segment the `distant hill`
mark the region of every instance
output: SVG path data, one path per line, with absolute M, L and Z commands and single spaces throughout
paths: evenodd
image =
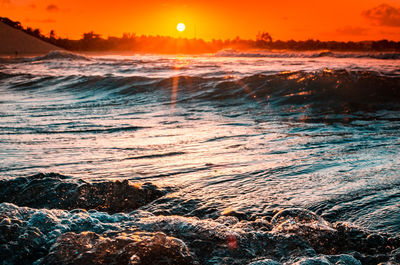
M 15 55 L 16 53 L 25 55 L 30 54 L 34 55 L 47 53 L 54 50 L 64 50 L 58 47 L 39 39 L 32 36 L 18 29 L 12 27 L 0 21 L 0 55 Z

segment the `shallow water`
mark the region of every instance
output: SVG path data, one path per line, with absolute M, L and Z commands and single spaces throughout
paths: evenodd
M 201 218 L 214 218 L 227 209 L 254 215 L 267 213 L 275 209 L 299 207 L 311 210 L 331 222 L 345 221 L 366 229 L 396 234 L 400 233 L 400 166 L 398 162 L 400 150 L 400 70 L 398 59 L 380 59 L 394 56 L 333 56 L 329 54 L 315 56 L 293 53 L 289 56 L 253 56 L 249 58 L 228 54 L 197 56 L 160 56 L 152 55 L 84 57 L 53 53 L 43 57 L 20 59 L 1 59 L 0 64 L 0 172 L 4 179 L 26 176 L 39 172 L 56 172 L 90 181 L 127 179 L 175 188 L 163 201 L 144 206 L 144 210 L 163 215 L 195 216 Z

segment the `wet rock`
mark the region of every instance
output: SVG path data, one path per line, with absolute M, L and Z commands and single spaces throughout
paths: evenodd
M 13 204 L 7 203 L 0 203 L 0 264 L 30 264 L 47 254 L 51 246 L 60 235 L 66 232 L 72 231 L 76 232 L 89 231 L 95 231 L 99 233 L 112 230 L 118 230 L 122 229 L 120 225 L 124 220 L 134 220 L 125 214 L 108 215 L 107 213 L 94 211 L 90 213 L 82 210 L 78 211 L 70 212 L 62 210 L 35 209 L 24 207 L 19 207 Z
M 237 224 L 239 221 L 240 220 L 236 217 L 232 216 L 221 216 L 215 220 L 217 222 L 225 225 L 229 225 L 228 226 Z
M 385 246 L 387 242 L 387 240 L 384 236 L 377 234 L 371 234 L 366 237 L 366 243 L 369 248 L 378 248 L 382 246 Z
M 260 231 L 266 232 L 267 231 L 271 231 L 273 227 L 269 221 L 267 220 L 270 218 L 266 217 L 262 217 L 254 220 L 251 224 L 255 230 Z
M 280 211 L 276 209 L 272 209 L 268 208 L 266 209 L 264 209 L 263 212 L 258 214 L 259 216 L 264 218 L 265 219 L 269 221 L 271 221 L 274 216 Z
M 393 262 L 396 262 L 400 264 L 400 248 L 397 249 L 392 251 L 392 254 L 391 252 Z
M 222 206 L 214 202 L 211 203 L 205 202 L 199 199 L 186 199 L 181 192 L 175 192 L 161 198 L 157 200 L 155 204 L 150 204 L 143 207 L 143 209 L 151 212 L 156 215 L 170 215 L 191 216 L 205 219 L 206 218 L 217 218 L 220 216 L 220 212 L 217 208 L 223 207 Z
M 0 225 L 0 259 L 3 263 L 1 264 L 28 264 L 44 255 L 47 251 L 45 247 L 46 241 L 41 231 L 34 227 L 26 227 L 19 219 L 8 219 L 6 222 L 2 221 Z
M 265 259 L 261 260 L 252 262 L 249 264 L 247 265 L 281 265 L 281 263 L 271 259 Z
M 296 236 L 290 236 L 279 234 L 273 234 L 269 232 L 262 232 L 255 230 L 252 225 L 252 221 L 244 221 L 238 222 L 236 217 L 223 217 L 216 220 L 208 219 L 202 219 L 174 216 L 155 216 L 139 220 L 136 224 L 140 230 L 149 231 L 161 231 L 165 233 L 182 239 L 195 254 L 201 264 L 234 264 L 232 263 L 225 263 L 227 258 L 233 258 L 237 264 L 245 264 L 258 257 L 267 255 L 280 259 L 286 256 L 303 256 L 308 252 L 315 256 L 315 252 L 306 241 Z M 234 222 L 232 218 L 236 219 Z
M 31 264 L 39 260 L 44 264 L 65 262 L 58 255 L 70 257 L 77 264 L 85 264 L 91 259 L 101 262 L 110 261 L 110 264 L 125 264 L 126 260 L 147 264 L 150 256 L 140 255 L 136 253 L 152 253 L 161 258 L 176 259 L 189 253 L 193 263 L 208 265 L 223 264 L 247 264 L 265 259 L 270 259 L 286 264 L 292 264 L 296 262 L 320 262 L 328 262 L 328 264 L 355 264 L 353 258 L 369 265 L 382 263 L 393 264 L 398 263 L 398 237 L 368 232 L 361 229 L 344 223 L 326 224 L 317 218 L 298 218 L 292 213 L 273 225 L 264 217 L 252 221 L 246 220 L 240 221 L 234 216 L 222 216 L 216 219 L 202 219 L 195 217 L 171 216 L 156 216 L 140 209 L 127 213 L 110 214 L 93 210 L 76 209 L 71 211 L 54 209 L 36 209 L 21 207 L 8 203 L 0 203 L 0 259 L 6 264 Z M 381 243 L 372 245 L 373 240 Z M 178 253 L 174 249 L 182 249 Z M 350 254 L 350 258 L 342 254 Z M 303 211 L 298 211 L 302 217 Z M 69 252 L 61 255 L 62 251 Z M 74 253 L 80 253 L 77 257 Z M 126 257 L 123 253 L 128 253 Z
M 342 255 L 338 255 L 326 256 L 327 260 L 333 264 L 342 265 L 359 265 L 363 264 L 358 260 L 353 257 L 354 256 L 344 254 Z
M 21 206 L 26 206 L 35 208 L 64 209 L 70 210 L 78 208 L 87 209 L 94 209 L 111 213 L 122 212 L 129 212 L 142 206 L 147 204 L 164 195 L 166 192 L 149 183 L 141 185 L 132 183 L 126 180 L 122 181 L 106 181 L 90 183 L 80 179 L 74 179 L 58 174 L 53 173 L 45 174 L 40 173 L 29 177 L 24 177 L 8 180 L 0 180 L 0 202 L 9 202 Z
M 393 249 L 400 248 L 400 236 L 396 236 L 394 237 L 388 237 L 388 245 L 392 246 Z
M 349 250 L 354 250 L 363 253 L 367 255 L 373 255 L 379 253 L 389 253 L 393 250 L 399 247 L 399 243 L 396 239 L 396 237 L 391 237 L 385 234 L 381 234 L 371 233 L 354 226 L 350 225 L 346 223 L 340 223 L 338 222 L 333 225 L 337 232 L 335 234 L 335 242 L 334 243 L 338 252 L 343 251 Z
M 310 258 L 304 258 L 292 264 L 297 265 L 363 265 L 360 261 L 356 259 L 353 256 L 344 254 L 342 255 L 322 256 Z
M 383 254 L 378 254 L 372 255 L 364 254 L 357 252 L 350 252 L 349 254 L 353 255 L 353 256 L 361 262 L 361 264 L 366 265 L 370 265 L 383 264 L 388 261 L 389 261 L 390 257 L 389 255 Z
M 306 241 L 317 253 L 330 254 L 336 254 L 333 250 L 335 242 L 336 230 L 332 226 L 332 225 L 319 216 L 312 212 L 305 209 L 295 208 L 291 208 L 282 210 L 275 214 L 271 221 L 273 227 L 272 232 L 296 235 Z
M 79 233 L 81 234 L 71 233 L 66 233 L 60 236 L 52 247 L 49 254 L 38 262 L 38 264 L 108 264 L 147 265 L 170 264 L 197 264 L 194 260 L 185 244 L 177 238 L 169 237 L 162 233 L 141 233 L 139 232 L 130 234 L 124 233 L 117 233 L 101 236 L 91 232 Z
M 221 216 L 232 216 L 238 218 L 238 220 L 248 220 L 249 218 L 249 217 L 246 213 L 231 209 L 232 208 L 229 208 L 225 210 L 221 213 Z
M 321 218 L 321 217 L 310 211 L 305 209 L 297 208 L 289 208 L 280 211 L 274 215 L 271 221 L 272 224 L 276 226 L 277 225 L 288 222 L 288 221 L 298 223 L 315 223 L 315 222 L 327 224 L 328 223 Z
M 332 265 L 324 258 L 317 257 L 315 258 L 306 258 L 294 263 L 291 264 L 295 265 Z

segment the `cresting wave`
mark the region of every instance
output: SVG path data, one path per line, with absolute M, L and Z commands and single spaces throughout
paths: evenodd
M 45 55 L 32 58 L 31 61 L 35 61 L 52 60 L 84 60 L 88 61 L 91 59 L 90 58 L 83 55 L 76 54 L 76 53 L 61 51 L 51 51 Z
M 113 198 L 121 185 L 129 187 L 130 183 L 84 183 L 77 187 L 78 180 L 73 183 L 70 178 L 57 174 L 39 174 L 34 176 L 1 182 L 8 190 L 0 196 L 0 256 L 4 264 L 182 264 L 321 264 L 342 264 L 346 265 L 375 264 L 395 264 L 400 262 L 400 237 L 394 235 L 372 233 L 342 222 L 330 223 L 308 210 L 297 208 L 280 209 L 252 217 L 233 211 L 225 211 L 215 218 L 201 219 L 194 217 L 157 215 L 139 208 L 128 213 L 120 213 L 110 214 L 92 209 L 104 210 L 100 207 L 91 207 L 81 201 L 93 201 L 93 192 L 79 192 L 80 196 L 59 197 L 60 191 L 70 194 L 80 190 L 97 190 L 98 197 Z M 127 191 L 127 200 L 118 200 L 113 204 L 121 204 L 119 209 L 134 209 L 122 206 L 127 202 L 135 203 L 143 197 L 131 197 Z M 29 197 L 20 196 L 22 192 L 43 194 L 32 204 Z M 73 200 L 78 209 L 60 210 L 65 202 L 69 203 Z M 14 201 L 11 192 L 14 188 L 19 199 Z M 39 206 L 43 209 L 20 207 L 23 205 Z M 47 200 L 48 194 L 54 194 L 51 200 Z M 134 192 L 141 194 L 140 189 L 134 188 Z M 18 205 L 8 203 L 12 201 Z
M 227 49 L 219 51 L 214 56 L 221 57 L 250 57 L 260 58 L 264 57 L 269 58 L 318 58 L 322 57 L 343 58 L 365 58 L 380 59 L 384 60 L 386 59 L 395 60 L 400 59 L 400 53 L 396 52 L 369 53 L 355 52 L 335 52 L 329 51 L 307 52 L 296 52 L 286 51 L 282 52 L 276 51 L 277 52 L 259 51 L 239 51 L 232 49 Z
M 266 75 L 259 74 L 238 79 L 208 78 L 185 76 L 178 76 L 167 78 L 128 77 L 106 76 L 70 76 L 66 77 L 36 76 L 34 79 L 32 75 L 0 73 L 0 80 L 7 81 L 12 89 L 34 90 L 46 86 L 57 84 L 53 92 L 90 93 L 97 96 L 104 94 L 104 97 L 137 95 L 141 93 L 158 92 L 167 92 L 169 96 L 172 90 L 177 91 L 176 100 L 180 101 L 197 100 L 241 100 L 245 98 L 262 103 L 289 104 L 308 104 L 319 103 L 342 104 L 343 102 L 364 104 L 377 103 L 400 103 L 400 77 L 383 75 L 376 72 L 366 71 L 326 70 L 315 72 L 283 72 L 278 74 Z M 168 96 L 165 100 L 172 100 Z

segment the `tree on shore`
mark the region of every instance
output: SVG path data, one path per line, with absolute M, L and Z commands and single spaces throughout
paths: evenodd
M 49 34 L 50 41 L 51 40 L 55 40 L 56 36 L 55 31 L 53 30 L 51 30 Z
M 269 46 L 272 42 L 273 41 L 271 35 L 267 32 L 258 32 L 258 34 L 256 36 L 256 46 L 260 48 L 264 48 Z
M 92 31 L 88 32 L 83 34 L 83 40 L 89 40 L 96 39 L 100 39 L 101 35 L 102 34 L 97 34 Z

